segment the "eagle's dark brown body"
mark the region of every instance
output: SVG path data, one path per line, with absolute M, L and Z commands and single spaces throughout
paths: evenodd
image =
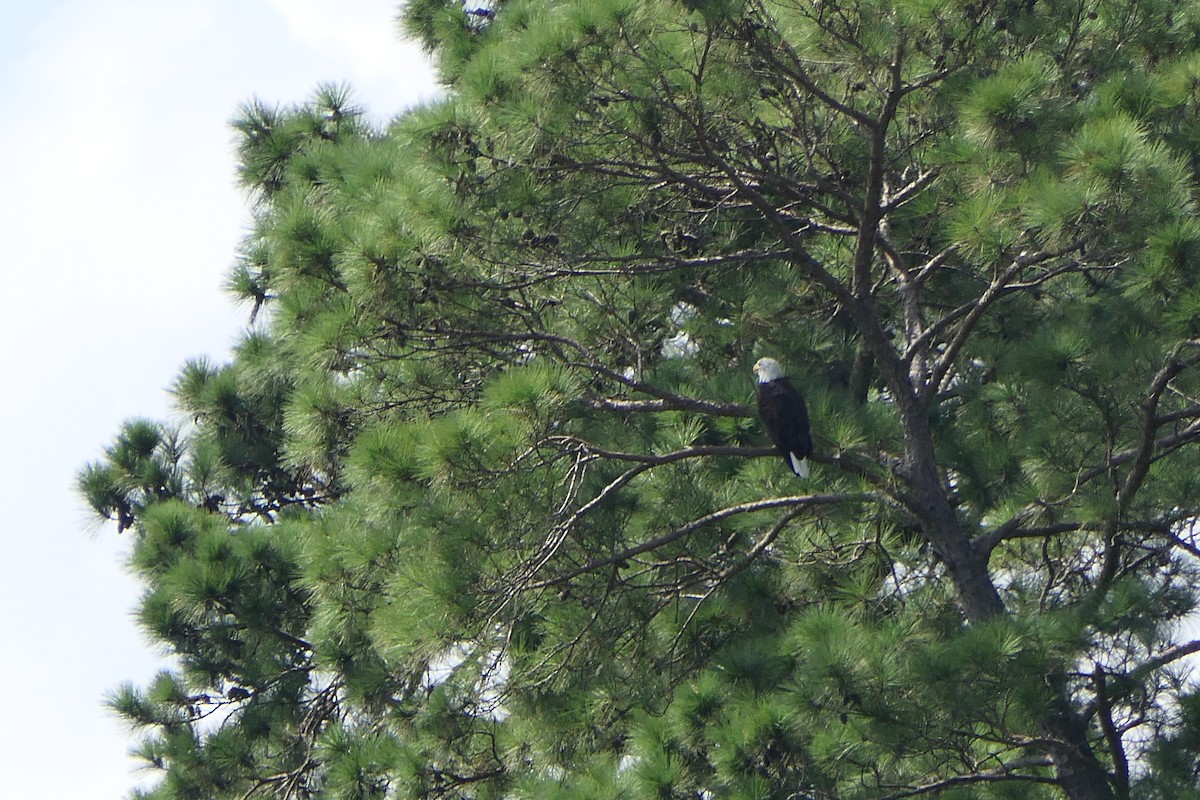
M 762 359 L 755 367 L 755 373 L 761 378 L 757 385 L 758 411 L 768 434 L 791 470 L 800 477 L 807 478 L 810 472 L 806 459 L 812 452 L 812 442 L 807 408 L 802 395 L 787 378 L 780 375 L 778 363 L 771 359 Z

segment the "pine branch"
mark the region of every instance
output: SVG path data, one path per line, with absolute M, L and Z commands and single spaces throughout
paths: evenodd
M 702 595 L 698 597 L 687 617 L 679 628 L 673 642 L 674 648 L 706 601 L 732 577 L 753 563 L 777 538 L 782 531 L 798 516 L 804 512 L 804 507 L 797 507 L 782 515 L 757 542 L 752 545 L 737 561 L 721 570 Z
M 676 462 L 683 459 L 713 456 L 724 456 L 750 458 L 778 456 L 778 451 L 773 447 L 749 447 L 714 445 L 692 446 L 663 454 L 648 454 L 613 451 L 598 447 L 582 439 L 575 437 L 551 437 L 551 441 L 558 443 L 568 443 L 590 456 L 611 460 L 635 462 L 652 467 Z
M 1147 675 L 1181 659 L 1196 653 L 1200 651 L 1200 640 L 1194 640 L 1187 643 L 1173 647 L 1154 657 L 1149 659 L 1130 672 L 1126 677 L 1129 686 L 1135 685 Z
M 635 388 L 649 394 L 660 395 L 658 400 L 640 400 L 605 397 L 591 399 L 587 401 L 593 408 L 627 413 L 640 412 L 690 411 L 712 416 L 745 417 L 753 417 L 753 412 L 749 407 L 736 403 L 716 403 L 645 388 L 644 384 Z
M 1023 527 L 1023 524 L 1036 509 L 1045 508 L 1041 505 L 1028 507 L 1001 525 L 973 540 L 973 546 L 989 552 L 1003 542 L 1025 539 L 1047 538 L 1067 533 L 1082 531 L 1100 531 L 1104 529 L 1103 523 L 1082 521 L 1060 522 L 1032 527 Z M 1134 520 L 1119 522 L 1118 529 L 1124 531 L 1144 531 L 1170 536 L 1173 522 L 1160 520 Z
M 593 559 L 582 565 L 557 576 L 529 585 L 527 589 L 538 589 L 560 585 L 576 577 L 613 564 L 618 564 L 643 553 L 648 552 L 685 537 L 706 526 L 740 514 L 753 513 L 776 508 L 807 507 L 855 502 L 861 503 L 881 499 L 876 493 L 832 493 L 820 495 L 805 495 L 780 497 L 738 504 L 705 515 L 667 533 L 607 556 Z
M 1123 699 L 1141 687 L 1141 682 L 1151 674 L 1176 662 L 1200 652 L 1200 639 L 1171 647 L 1156 656 L 1151 657 L 1123 675 L 1119 675 L 1118 686 L 1109 693 L 1106 702 L 1110 705 Z M 1100 710 L 1100 699 L 1097 697 L 1085 704 L 1080 711 L 1081 718 L 1087 719 Z
M 515 265 L 507 262 L 488 259 L 485 251 L 478 254 L 485 263 L 502 268 L 521 276 L 513 280 L 502 281 L 462 280 L 455 284 L 457 288 L 473 288 L 501 293 L 514 292 L 564 279 L 594 276 L 624 276 L 662 274 L 683 270 L 699 270 L 734 265 L 742 265 L 776 261 L 789 255 L 789 250 L 747 250 L 715 255 L 665 257 L 641 254 L 623 256 L 604 253 L 593 255 L 572 253 L 570 266 L 548 267 L 540 261 Z M 535 274 L 521 275 L 521 268 L 527 268 Z M 591 264 L 617 264 L 609 267 L 585 266 Z
M 1134 463 L 1119 491 L 1117 499 L 1119 515 L 1127 508 L 1148 474 L 1157 445 L 1156 434 L 1161 424 L 1157 412 L 1159 402 L 1172 380 L 1185 370 L 1200 362 L 1200 342 L 1189 340 L 1180 343 L 1174 348 L 1161 369 L 1154 377 L 1142 405 L 1142 425 L 1138 444 L 1135 449 Z M 1195 351 L 1185 359 L 1180 357 L 1187 346 Z
M 1120 520 L 1143 484 L 1153 463 L 1171 450 L 1160 451 L 1155 437 L 1160 426 L 1157 420 L 1157 412 L 1159 401 L 1173 379 L 1186 369 L 1200 362 L 1200 349 L 1193 339 L 1177 344 L 1152 380 L 1142 407 L 1142 423 L 1138 443 L 1132 450 L 1132 466 L 1118 489 L 1115 512 L 1106 523 L 1104 532 L 1105 550 L 1100 570 L 1090 595 L 1083 600 L 1083 608 L 1095 608 L 1100 604 L 1117 575 L 1122 544 L 1117 534 Z M 1196 422 L 1184 429 L 1195 429 L 1194 435 L 1200 435 L 1200 422 Z M 1186 347 L 1192 347 L 1195 351 L 1186 358 L 1179 358 Z
M 601 506 L 604 502 L 640 475 L 654 468 L 687 459 L 713 456 L 778 457 L 775 448 L 747 448 L 732 446 L 710 446 L 690 447 L 669 453 L 658 455 L 628 453 L 605 450 L 577 437 L 552 437 L 549 441 L 576 449 L 584 461 L 594 458 L 631 462 L 637 464 L 608 483 L 589 500 L 575 510 L 565 519 L 555 524 L 539 551 L 511 581 L 517 587 L 534 577 L 556 554 L 572 528 L 585 516 Z
M 917 196 L 937 179 L 939 173 L 935 170 L 926 169 L 918 172 L 917 176 L 894 192 L 888 192 L 882 203 L 883 213 L 889 214 Z
M 1049 767 L 1053 766 L 1053 760 L 1047 756 L 1033 756 L 1015 760 L 1004 766 L 991 770 L 965 775 L 955 776 L 884 796 L 878 800 L 898 800 L 941 792 L 954 787 L 982 783 L 1023 782 L 1053 785 L 1058 783 L 1057 779 L 1048 776 L 1014 774 L 1013 770 L 1026 768 Z
M 1122 483 L 1117 496 L 1118 512 L 1110 522 L 1109 537 L 1119 528 L 1132 526 L 1120 521 L 1121 511 L 1129 506 L 1148 474 L 1151 465 L 1186 445 L 1200 440 L 1200 406 L 1161 416 L 1157 412 L 1159 402 L 1175 377 L 1200 362 L 1200 340 L 1186 340 L 1176 345 L 1151 381 L 1142 405 L 1142 420 L 1137 443 L 1126 450 L 1110 455 L 1104 462 L 1080 473 L 1070 495 L 1053 502 L 1031 504 L 997 527 L 975 539 L 972 545 L 988 553 L 1001 542 L 1010 539 L 1052 534 L 1082 528 L 1084 523 L 1061 523 L 1070 527 L 1057 531 L 1052 527 L 1043 529 L 1043 534 L 1023 527 L 1025 521 L 1042 509 L 1063 503 L 1088 483 L 1131 461 L 1134 465 Z M 1191 423 L 1170 434 L 1155 438 L 1162 425 L 1191 418 Z M 1151 525 L 1148 529 L 1163 532 L 1163 522 L 1134 523 L 1132 527 L 1143 524 Z M 1185 358 L 1179 357 L 1188 347 L 1197 351 Z M 1103 574 L 1111 574 L 1115 566 L 1111 566 Z M 1169 534 L 1169 523 L 1165 532 Z
M 748 45 L 754 48 L 754 53 L 772 67 L 774 71 L 785 76 L 791 81 L 803 87 L 805 91 L 831 109 L 849 118 L 861 126 L 870 127 L 876 123 L 875 118 L 839 100 L 828 93 L 815 81 L 804 67 L 804 62 L 789 44 L 780 37 L 774 37 L 768 42 L 759 42 L 757 33 L 751 26 L 756 23 L 749 22 L 742 27 L 742 32 Z M 762 18 L 769 18 L 769 14 L 762 2 L 755 2 L 754 7 L 755 14 Z M 786 60 L 778 56 L 788 55 Z
M 1022 254 L 1015 258 L 1007 268 L 992 280 L 987 289 L 977 298 L 955 309 L 936 322 L 908 347 L 902 359 L 909 363 L 916 353 L 932 344 L 933 338 L 956 321 L 961 320 L 918 392 L 923 405 L 930 403 L 937 394 L 979 321 L 996 301 L 1014 292 L 1038 286 L 1059 275 L 1075 271 L 1079 265 L 1074 262 L 1048 272 L 1031 282 L 1015 287 L 1010 284 L 1026 268 L 1058 258 L 1079 248 L 1080 242 L 1073 242 L 1064 248 L 1030 254 Z
M 619 399 L 602 398 L 595 400 L 599 407 L 630 411 L 653 411 L 680 410 L 716 416 L 744 417 L 752 415 L 751 410 L 743 404 L 714 402 L 672 393 L 631 377 L 604 365 L 587 346 L 569 337 L 538 331 L 497 332 L 439 327 L 427 331 L 456 342 L 458 347 L 469 341 L 515 344 L 537 342 L 566 347 L 583 355 L 584 360 L 573 360 L 564 356 L 561 361 L 564 365 L 588 371 L 621 384 L 631 389 L 654 397 L 657 401 L 626 401 Z

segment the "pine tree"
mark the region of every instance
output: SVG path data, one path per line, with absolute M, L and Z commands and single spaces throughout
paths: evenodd
M 111 704 L 144 732 L 138 752 L 165 777 L 147 797 L 696 798 L 1172 798 L 1200 796 L 1200 706 L 1185 679 L 1186 658 L 1200 649 L 1180 624 L 1195 608 L 1200 507 L 1200 232 L 1195 195 L 1200 133 L 1200 3 L 710 0 L 410 0 L 404 24 L 437 57 L 447 98 L 373 129 L 343 87 L 324 87 L 302 107 L 246 106 L 236 120 L 242 181 L 255 198 L 255 224 L 229 285 L 258 321 L 229 364 L 189 363 L 175 386 L 185 428 L 134 420 L 79 481 L 94 509 L 136 538 L 131 568 L 147 584 L 140 620 L 180 664 L 145 687 L 121 687 Z M 761 354 L 779 358 L 807 396 L 817 445 L 810 482 L 785 471 L 753 415 L 750 367 Z

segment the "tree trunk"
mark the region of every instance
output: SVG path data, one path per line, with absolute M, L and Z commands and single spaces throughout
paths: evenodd
M 976 549 L 960 523 L 936 467 L 936 459 L 926 416 L 919 412 L 906 416 L 906 462 L 903 475 L 909 487 L 909 505 L 919 517 L 928 540 L 946 567 L 967 623 L 975 624 L 1008 613 L 988 570 L 989 552 Z M 1059 785 L 1069 800 L 1117 800 L 1108 773 L 1096 758 L 1089 741 L 1087 724 L 1072 706 L 1068 688 L 1062 680 L 1055 680 L 1052 685 L 1053 698 L 1046 717 L 1041 724 L 1041 733 L 1048 742 L 1042 749 L 1051 758 Z
M 1070 704 L 1067 687 L 1056 684 L 1052 689 L 1056 694 L 1054 707 L 1042 724 L 1042 731 L 1046 738 L 1058 743 L 1046 748 L 1046 752 L 1052 759 L 1060 786 L 1070 800 L 1115 800 L 1116 794 L 1107 772 L 1097 760 L 1088 741 L 1086 724 Z

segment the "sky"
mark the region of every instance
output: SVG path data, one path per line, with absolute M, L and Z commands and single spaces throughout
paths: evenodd
M 286 106 L 305 101 L 320 83 L 349 83 L 356 101 L 379 123 L 437 95 L 432 69 L 414 44 L 400 39 L 394 0 L 44 0 L 0 3 L 0 106 L 9 114 L 0 132 L 5 178 L 0 184 L 0 469 L 0 685 L 6 688 L 0 715 L 0 797 L 120 798 L 146 777 L 127 753 L 135 737 L 103 704 L 104 696 L 123 682 L 145 683 L 165 663 L 132 621 L 141 586 L 124 570 L 130 539 L 92 521 L 73 488 L 78 468 L 99 457 L 126 418 L 175 419 L 167 390 L 185 360 L 202 355 L 223 361 L 247 323 L 249 308 L 234 305 L 222 288 L 250 219 L 247 198 L 236 186 L 233 135 L 227 123 L 251 97 Z

